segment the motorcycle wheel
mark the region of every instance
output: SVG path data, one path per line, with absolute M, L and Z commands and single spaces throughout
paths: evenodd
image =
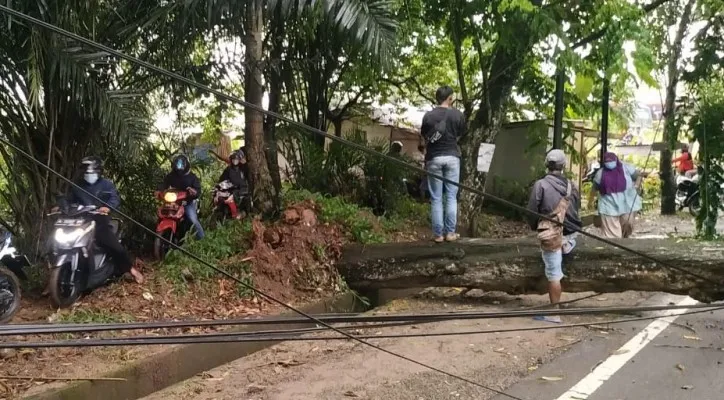
M 169 246 L 166 242 L 161 240 L 159 237 L 154 240 L 154 256 L 157 261 L 163 261 L 169 250 Z M 169 231 L 165 231 L 160 235 L 169 241 L 173 241 L 173 232 Z
M 701 210 L 701 204 L 699 196 L 694 196 L 690 201 L 688 206 L 690 214 L 696 218 L 699 214 Z
M 14 316 L 20 308 L 21 296 L 21 291 L 19 279 L 15 274 L 6 268 L 0 266 L 0 325 L 9 322 Z
M 79 299 L 83 291 L 81 287 L 82 278 L 81 277 L 82 273 L 78 270 L 71 289 L 70 286 L 71 265 L 67 263 L 59 267 L 52 268 L 49 280 L 49 293 L 52 304 L 58 308 L 65 308 L 69 307 Z

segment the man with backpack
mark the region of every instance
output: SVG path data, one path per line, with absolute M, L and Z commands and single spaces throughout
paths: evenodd
M 541 244 L 542 257 L 545 267 L 545 275 L 549 282 L 549 298 L 552 305 L 560 302 L 562 293 L 561 280 L 564 276 L 562 268 L 563 256 L 571 253 L 576 244 L 575 239 L 576 233 L 570 226 L 580 228 L 582 224 L 578 213 L 580 208 L 580 195 L 578 190 L 572 182 L 565 177 L 563 173 L 566 163 L 566 156 L 562 150 L 554 149 L 547 154 L 545 161 L 548 172 L 543 178 L 535 182 L 531 192 L 528 207 L 530 211 L 547 216 L 556 221 L 567 225 L 563 226 L 534 215 L 529 216 L 530 227 L 537 232 L 537 237 Z M 535 318 L 550 322 L 560 323 L 560 317 Z
M 436 100 L 439 105 L 424 115 L 421 128 L 421 134 L 426 143 L 425 166 L 428 173 L 440 176 L 457 184 L 460 176 L 460 163 L 461 153 L 457 142 L 465 135 L 466 121 L 463 113 L 452 107 L 453 101 L 453 90 L 448 86 L 442 86 L 436 92 Z M 458 186 L 441 180 L 428 175 L 428 187 L 432 209 L 431 216 L 434 241 L 438 243 L 457 240 L 459 236 L 456 232 L 457 220 L 457 198 Z M 443 210 L 443 194 L 445 202 Z

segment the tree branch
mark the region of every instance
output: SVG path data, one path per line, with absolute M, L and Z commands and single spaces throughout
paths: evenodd
M 573 44 L 572 49 L 575 49 L 586 45 L 599 39 L 604 36 L 608 28 L 609 27 L 605 27 Z M 643 7 L 642 9 L 644 13 L 648 13 L 654 10 L 670 0 L 656 0 L 651 3 Z
M 401 81 L 397 81 L 387 78 L 380 78 L 381 81 L 391 84 L 396 87 L 401 91 L 405 91 L 404 85 L 412 84 L 416 88 L 418 95 L 428 101 L 432 104 L 436 104 L 436 100 L 433 98 L 426 95 L 423 89 L 421 84 L 417 81 L 415 77 L 408 77 Z
M 462 52 L 462 42 L 461 37 L 462 19 L 460 15 L 461 9 L 464 5 L 457 1 L 452 4 L 451 11 L 453 14 L 451 28 L 455 59 L 459 85 L 460 86 L 461 96 L 466 114 L 469 109 L 469 100 L 464 72 Z

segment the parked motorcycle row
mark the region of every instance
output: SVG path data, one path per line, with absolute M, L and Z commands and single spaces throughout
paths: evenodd
M 50 249 L 49 262 L 51 269 L 47 288 L 52 304 L 56 307 L 63 308 L 71 306 L 79 299 L 81 295 L 99 287 L 116 277 L 117 273 L 113 262 L 103 249 L 95 243 L 96 222 L 93 217 L 102 213 L 94 206 L 81 206 L 73 204 L 65 204 L 63 198 L 58 198 L 59 208 L 46 216 L 55 218 L 49 244 Z M 187 191 L 171 188 L 159 194 L 160 205 L 157 210 L 157 218 L 156 233 L 169 242 L 156 238 L 154 242 L 154 255 L 157 260 L 163 260 L 171 248 L 168 242 L 181 245 L 186 234 L 192 229 L 192 224 L 185 219 L 185 207 L 198 207 L 198 201 L 186 201 L 190 197 Z M 0 236 L 0 323 L 5 323 L 11 320 L 20 308 L 21 292 L 20 280 L 28 279 L 23 269 L 30 265 L 28 258 L 18 253 L 12 242 L 13 237 L 8 231 Z M 235 187 L 230 181 L 222 181 L 216 185 L 212 193 L 214 200 L 213 221 L 222 221 L 233 216 L 240 210 L 244 213 L 250 213 L 253 205 L 249 194 L 243 193 L 234 193 Z M 111 219 L 112 232 L 118 237 L 120 231 L 121 219 Z M 237 205 L 232 213 L 231 201 L 235 200 Z M 108 200 L 100 196 L 102 201 Z

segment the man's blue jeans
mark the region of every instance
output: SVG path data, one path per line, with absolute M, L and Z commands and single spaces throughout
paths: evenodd
M 197 212 L 197 206 L 196 202 L 189 202 L 185 207 L 185 215 L 187 219 L 191 222 L 194 227 L 196 231 L 196 239 L 200 240 L 204 238 L 205 234 L 198 217 Z
M 428 176 L 428 188 L 431 201 L 432 210 L 431 215 L 433 235 L 437 238 L 452 233 L 456 233 L 457 217 L 457 199 L 458 187 L 449 183 L 443 182 L 442 180 Z M 460 171 L 460 158 L 453 156 L 440 156 L 429 160 L 426 164 L 426 168 L 429 173 L 441 176 L 456 183 L 459 183 Z M 444 211 L 443 208 L 443 194 L 444 196 Z

